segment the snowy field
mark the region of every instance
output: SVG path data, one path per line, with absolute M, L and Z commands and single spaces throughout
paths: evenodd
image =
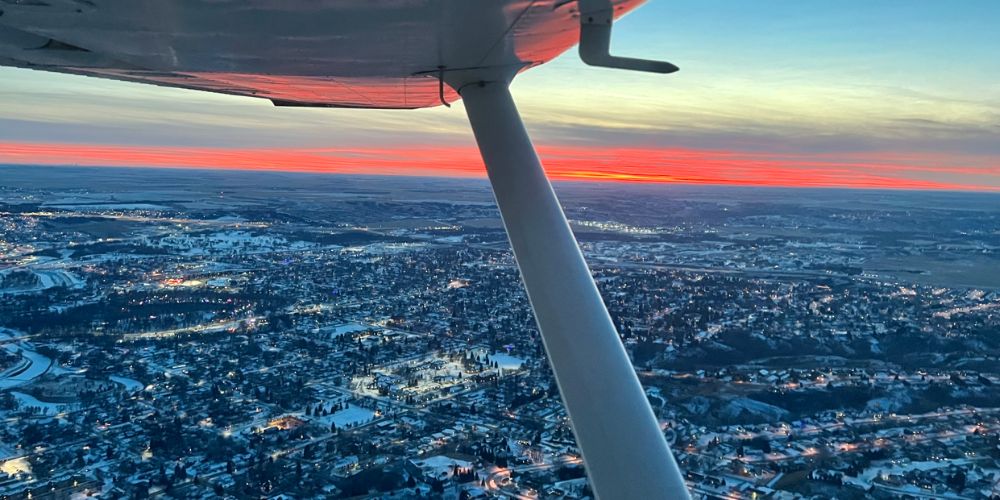
M 83 281 L 72 273 L 62 270 L 37 270 L 33 272 L 39 277 L 42 284 L 42 289 L 46 289 L 54 287 L 61 286 L 77 288 L 83 285 Z
M 39 415 L 54 416 L 62 412 L 72 410 L 75 405 L 67 403 L 56 403 L 44 402 L 37 399 L 30 395 L 11 390 L 11 394 L 15 399 L 22 410 L 28 410 Z
M 433 477 L 442 480 L 446 480 L 453 475 L 455 465 L 459 468 L 466 469 L 474 465 L 470 462 L 442 455 L 439 455 L 413 461 L 413 464 L 420 468 L 425 477 Z
M 110 376 L 109 378 L 111 381 L 124 386 L 125 390 L 130 393 L 138 392 L 143 390 L 145 386 L 140 382 L 136 380 L 130 378 L 117 376 Z
M 12 476 L 21 473 L 31 473 L 31 466 L 27 458 L 22 457 L 16 459 L 0 462 L 0 472 L 2 472 Z
M 375 255 L 388 255 L 397 254 L 414 251 L 420 251 L 425 249 L 427 245 L 423 243 L 374 243 L 363 247 L 363 251 Z
M 315 418 L 315 421 L 325 426 L 329 426 L 335 422 L 338 428 L 344 428 L 349 425 L 360 425 L 370 422 L 374 417 L 374 411 L 365 408 L 354 406 L 348 404 L 348 407 L 334 414 Z
M 128 210 L 170 210 L 170 208 L 165 206 L 146 203 L 95 203 L 73 204 L 49 204 L 43 203 L 43 206 L 65 210 L 86 211 Z
M 520 369 L 524 362 L 524 360 L 507 354 L 494 354 L 487 357 L 491 361 L 496 362 L 499 367 L 506 370 L 515 370 Z
M 330 337 L 331 338 L 336 338 L 346 334 L 369 330 L 371 327 L 355 323 L 354 323 L 340 325 L 323 327 L 319 329 L 319 333 Z
M 156 240 L 149 240 L 144 243 L 151 246 L 178 251 L 188 255 L 205 255 L 220 251 L 267 252 L 278 250 L 300 250 L 318 247 L 315 243 L 300 241 L 291 241 L 279 236 L 253 234 L 247 231 L 236 230 L 234 231 L 223 231 L 206 234 L 184 234 L 167 236 Z
M 38 278 L 38 285 L 28 288 L 18 288 L 0 289 L 0 295 L 5 294 L 15 294 L 30 293 L 42 291 L 55 287 L 64 287 L 78 289 L 84 287 L 85 281 L 80 278 L 71 272 L 59 269 L 47 269 L 37 270 L 30 271 Z
M 0 374 L 0 390 L 6 389 L 22 385 L 46 373 L 52 367 L 52 360 L 32 350 L 30 344 L 22 342 L 4 344 L 0 347 L 10 353 L 21 356 L 23 360 Z M 18 338 L 19 335 L 14 334 L 9 330 L 0 330 L 0 341 Z
M 941 461 L 918 461 L 896 465 L 886 461 L 877 462 L 865 470 L 856 477 L 843 476 L 844 484 L 855 484 L 866 490 L 872 486 L 877 476 L 904 476 L 913 471 L 925 471 L 969 464 L 975 460 L 968 459 L 956 459 Z M 901 489 L 912 495 L 919 497 L 923 492 L 914 485 L 902 485 Z

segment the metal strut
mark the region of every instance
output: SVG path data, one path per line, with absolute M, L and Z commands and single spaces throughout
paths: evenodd
M 457 86 L 462 97 L 492 185 L 493 191 L 566 409 L 595 494 L 602 499 L 689 499 L 683 479 L 566 219 L 527 134 L 508 89 L 507 80 L 476 82 Z

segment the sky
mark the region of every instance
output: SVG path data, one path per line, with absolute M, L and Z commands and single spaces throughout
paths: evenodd
M 1000 68 L 999 3 L 995 0 L 897 0 L 785 1 L 652 0 L 615 24 L 613 53 L 671 61 L 682 70 L 666 77 L 583 66 L 573 49 L 554 61 L 519 75 L 511 88 L 547 171 L 555 179 L 679 183 L 1000 191 Z M 461 105 L 411 111 L 275 108 L 268 101 L 0 67 L 0 164 L 196 167 L 410 175 L 482 176 L 484 171 Z

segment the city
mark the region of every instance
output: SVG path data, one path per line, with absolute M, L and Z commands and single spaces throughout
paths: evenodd
M 212 171 L 0 166 L 0 465 L 0 498 L 587 498 L 592 493 L 488 185 L 483 180 Z M 996 194 L 558 183 L 556 190 L 693 496 L 707 498 L 999 498 L 1000 489 L 1000 205 Z

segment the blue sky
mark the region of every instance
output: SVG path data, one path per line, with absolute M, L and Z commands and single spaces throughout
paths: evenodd
M 840 157 L 846 169 L 871 171 L 881 165 L 880 178 L 890 183 L 897 179 L 1000 190 L 1000 38 L 996 33 L 1000 2 L 992 1 L 729 1 L 652 0 L 616 24 L 613 50 L 631 56 L 668 59 L 682 68 L 678 74 L 660 77 L 585 67 L 572 52 L 518 77 L 512 87 L 535 142 L 568 157 L 570 148 L 578 148 L 582 168 L 591 149 L 628 148 L 621 156 L 631 173 L 651 171 L 650 180 L 688 179 L 696 182 L 755 183 L 748 168 L 726 174 L 726 165 L 714 161 L 712 175 L 700 180 L 688 175 L 696 163 L 679 165 L 663 160 L 676 150 L 703 152 L 707 159 L 739 153 L 748 165 L 779 161 L 783 168 L 830 170 Z M 83 145 L 197 151 L 201 148 L 268 148 L 293 150 L 363 146 L 373 151 L 428 145 L 471 148 L 472 142 L 461 106 L 406 112 L 383 111 L 276 109 L 265 101 L 11 69 L 0 69 L 0 162 L 45 162 L 50 159 L 23 144 Z

